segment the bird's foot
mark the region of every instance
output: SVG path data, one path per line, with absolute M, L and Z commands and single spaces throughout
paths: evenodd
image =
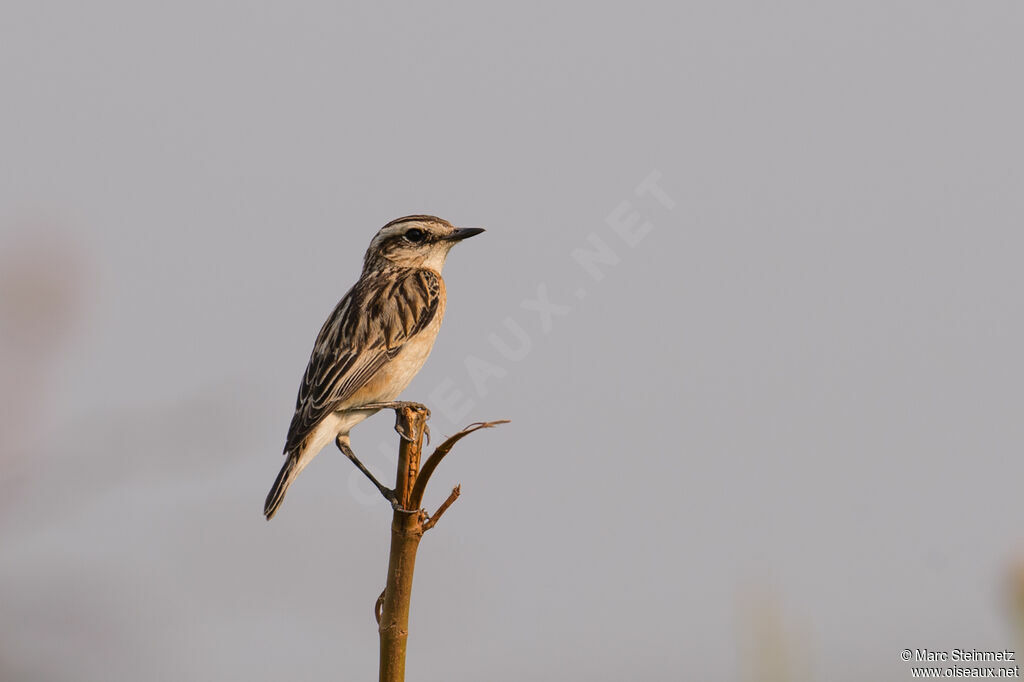
M 397 411 L 403 409 L 410 409 L 424 414 L 426 419 L 430 418 L 431 414 L 430 409 L 421 403 L 410 401 L 388 401 L 390 402 L 371 403 L 360 406 L 361 409 L 391 409 L 396 410 L 396 421 L 395 429 L 402 439 L 411 442 L 413 438 L 412 434 L 408 433 L 402 428 L 403 423 L 398 414 Z M 428 444 L 430 440 L 429 427 L 424 424 L 424 434 Z
M 388 401 L 386 402 L 369 403 L 359 406 L 360 409 L 392 409 L 396 410 L 406 408 L 425 413 L 429 419 L 431 412 L 424 404 L 413 401 Z

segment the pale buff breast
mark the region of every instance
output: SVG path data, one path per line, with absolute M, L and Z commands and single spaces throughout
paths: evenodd
M 423 366 L 431 351 L 442 322 L 446 305 L 446 292 L 442 279 L 440 286 L 438 310 L 428 326 L 407 342 L 397 356 L 381 368 L 367 384 L 358 390 L 339 410 L 328 415 L 317 425 L 304 445 L 298 461 L 296 475 L 314 458 L 321 449 L 340 435 L 346 438 L 351 428 L 374 414 L 378 411 L 351 409 L 361 404 L 393 401 L 400 395 Z
M 342 409 L 329 415 L 318 424 L 303 448 L 298 464 L 299 472 L 315 457 L 318 452 L 338 435 L 347 436 L 351 428 L 374 414 L 378 410 L 360 410 L 351 408 L 361 404 L 394 401 L 409 384 L 422 367 L 429 355 L 440 328 L 445 310 L 445 290 L 442 282 L 441 294 L 437 313 L 429 325 L 404 345 L 400 353 L 392 360 L 383 366 L 368 383 L 353 395 Z
M 442 281 L 438 309 L 430 324 L 407 342 L 397 356 L 382 367 L 367 384 L 353 395 L 350 404 L 355 405 L 367 403 L 393 401 L 401 394 L 420 370 L 429 356 L 439 331 L 445 311 L 446 296 Z

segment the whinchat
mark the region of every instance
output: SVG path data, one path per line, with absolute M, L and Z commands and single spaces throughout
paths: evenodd
M 267 497 L 263 513 L 268 520 L 274 516 L 293 480 L 331 440 L 369 476 L 354 455 L 349 444 L 349 430 L 378 411 L 378 407 L 363 407 L 395 400 L 420 370 L 431 351 L 445 313 L 446 291 L 441 272 L 449 251 L 457 242 L 483 232 L 482 228 L 458 228 L 435 216 L 414 215 L 396 219 L 380 229 L 369 245 L 360 278 L 336 306 L 319 333 L 301 383 L 284 450 L 287 459 Z M 386 496 L 389 491 L 370 477 Z

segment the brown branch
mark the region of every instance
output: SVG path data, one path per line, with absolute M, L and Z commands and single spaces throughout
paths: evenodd
M 410 508 L 417 508 L 421 505 L 427 483 L 439 464 L 459 440 L 476 431 L 485 428 L 489 428 L 509 422 L 509 420 L 496 420 L 498 421 L 474 423 L 450 437 L 438 446 L 423 465 L 412 491 L 410 499 Z
M 412 582 L 418 545 L 425 531 L 431 529 L 460 495 L 460 486 L 456 486 L 431 518 L 420 507 L 427 482 L 439 463 L 460 439 L 474 431 L 507 422 L 506 420 L 474 424 L 456 434 L 437 447 L 427 460 L 420 466 L 423 443 L 429 411 L 418 403 L 379 404 L 380 408 L 389 407 L 396 411 L 396 431 L 401 435 L 394 493 L 394 508 L 391 529 L 391 543 L 386 586 L 374 607 L 380 639 L 380 682 L 404 682 Z
M 408 505 L 419 468 L 424 425 L 427 417 L 426 411 L 408 405 L 401 405 L 396 410 L 396 429 L 401 435 L 396 476 L 395 493 L 398 507 L 394 510 L 391 528 L 391 542 L 387 578 L 378 626 L 380 642 L 380 682 L 404 682 L 412 582 L 418 545 L 422 535 L 421 513 L 410 514 L 407 510 L 419 508 Z
M 434 527 L 441 517 L 460 495 L 461 491 L 461 485 L 456 485 L 448 497 L 435 512 L 434 514 L 429 517 L 427 521 L 423 523 L 422 530 L 425 532 Z

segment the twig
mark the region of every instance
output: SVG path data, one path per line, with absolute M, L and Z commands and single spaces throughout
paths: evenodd
M 394 408 L 396 415 L 395 430 L 401 435 L 395 489 L 390 491 L 394 512 L 391 527 L 391 542 L 386 587 L 375 603 L 374 612 L 380 638 L 380 682 L 400 682 L 404 679 L 412 582 L 418 545 L 425 531 L 431 529 L 460 495 L 461 487 L 457 485 L 431 518 L 420 508 L 427 482 L 439 463 L 459 440 L 474 431 L 503 423 L 507 420 L 474 424 L 454 435 L 439 445 L 421 467 L 421 456 L 429 410 L 417 403 L 397 402 L 368 404 L 360 407 L 367 409 Z M 372 481 L 377 482 L 353 455 L 348 455 Z
M 427 483 L 439 464 L 459 440 L 476 431 L 485 428 L 491 428 L 497 425 L 508 423 L 509 420 L 496 420 L 498 421 L 474 423 L 450 437 L 438 446 L 423 465 L 418 475 L 410 497 L 408 508 L 416 508 L 421 506 Z
M 422 427 L 426 421 L 426 412 L 403 405 L 396 409 L 396 431 L 403 435 L 400 441 L 395 490 L 398 503 L 403 509 L 417 509 L 415 514 L 402 514 L 396 507 L 391 526 L 391 543 L 386 584 L 378 628 L 380 643 L 380 682 L 402 682 L 404 679 L 412 582 L 418 544 L 422 536 L 422 522 L 418 507 L 409 504 L 410 495 L 419 469 L 422 441 Z
M 435 512 L 434 514 L 429 517 L 427 521 L 423 523 L 422 527 L 423 533 L 434 527 L 441 517 L 460 495 L 461 489 L 461 485 L 456 485 L 448 497 Z

